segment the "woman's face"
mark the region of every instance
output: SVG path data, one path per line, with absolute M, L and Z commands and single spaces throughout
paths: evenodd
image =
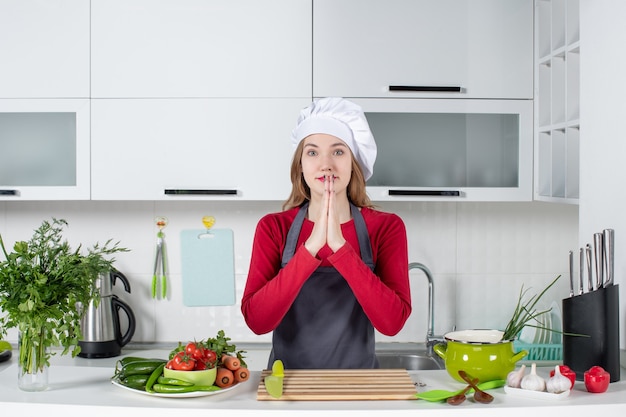
M 346 194 L 346 190 L 351 178 L 352 166 L 352 156 L 350 148 L 341 140 L 334 136 L 326 134 L 313 134 L 304 139 L 303 151 L 301 161 L 302 170 L 305 181 L 311 190 L 311 195 L 315 194 L 322 195 L 324 190 L 324 180 L 325 176 L 332 176 L 334 180 L 334 188 L 336 195 Z

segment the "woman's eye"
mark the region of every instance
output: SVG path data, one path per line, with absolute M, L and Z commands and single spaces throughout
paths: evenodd
M 313 150 L 309 150 L 307 153 L 308 156 L 314 156 L 318 153 L 317 152 Z
M 344 153 L 344 151 L 340 149 L 339 149 L 335 151 L 335 155 L 343 155 Z

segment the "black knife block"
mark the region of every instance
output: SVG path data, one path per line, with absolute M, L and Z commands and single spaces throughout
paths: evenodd
M 582 335 L 578 336 L 563 335 L 563 364 L 566 365 L 576 373 L 576 380 L 584 381 L 584 372 L 593 366 L 600 366 L 610 373 L 610 382 L 615 382 L 620 380 L 619 323 L 619 289 L 617 284 L 568 298 L 562 300 L 563 324 L 563 332 Z

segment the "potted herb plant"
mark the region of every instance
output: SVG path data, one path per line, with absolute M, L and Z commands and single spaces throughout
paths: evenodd
M 80 326 L 81 315 L 79 304 L 86 305 L 99 296 L 94 281 L 100 273 L 109 272 L 115 259 L 106 259 L 110 255 L 128 250 L 109 240 L 103 245 L 96 244 L 82 254 L 82 245 L 73 250 L 62 236 L 63 228 L 68 224 L 64 219 L 54 219 L 50 222 L 45 220 L 28 241 L 19 241 L 14 244 L 13 252 L 8 253 L 0 234 L 0 244 L 5 260 L 0 263 L 0 336 L 6 334 L 7 329 L 16 327 L 19 331 L 18 386 L 26 391 L 39 391 L 47 389 L 47 372 L 53 347 L 63 347 L 62 356 L 71 351 L 73 358 L 80 352 L 79 341 L 82 337 Z

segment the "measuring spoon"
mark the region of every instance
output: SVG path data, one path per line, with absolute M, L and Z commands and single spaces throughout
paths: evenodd
M 453 396 L 460 394 L 464 390 L 457 390 L 453 391 L 447 390 L 436 389 L 434 390 L 427 391 L 415 394 L 416 398 L 427 401 L 432 402 L 439 402 L 444 401 Z M 477 384 L 477 387 L 483 390 L 493 389 L 501 387 L 505 385 L 506 380 L 495 380 Z M 467 392 L 470 392 L 474 389 L 472 388 Z

